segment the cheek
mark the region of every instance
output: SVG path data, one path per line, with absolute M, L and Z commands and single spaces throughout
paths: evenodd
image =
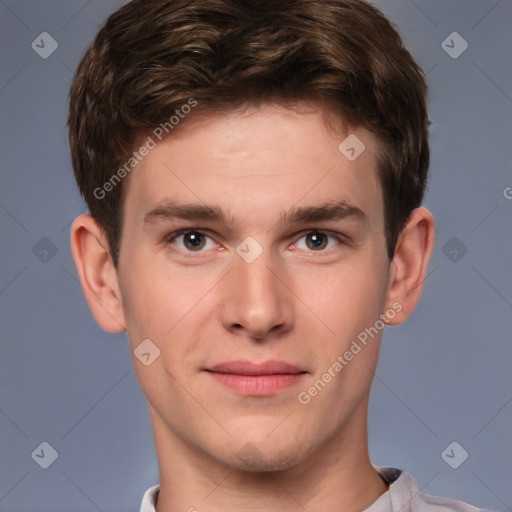
M 126 265 L 122 268 L 129 269 L 120 273 L 120 286 L 127 329 L 129 333 L 132 344 L 137 343 L 139 339 L 149 338 L 157 343 L 172 326 L 174 322 L 174 316 L 180 314 L 176 305 L 180 306 L 172 292 L 179 295 L 179 290 L 169 285 L 170 277 L 162 276 L 152 262 L 145 262 L 144 258 L 132 256 L 132 258 L 125 260 Z
M 149 338 L 160 348 L 162 357 L 166 365 L 180 362 L 184 351 L 191 348 L 185 345 L 192 333 L 200 331 L 208 317 L 206 309 L 208 302 L 207 297 L 209 289 L 213 287 L 212 275 L 200 277 L 177 271 L 166 271 L 166 266 L 155 261 L 146 264 L 142 261 L 134 258 L 130 267 L 131 272 L 124 275 L 121 281 L 121 290 L 126 323 L 133 349 L 142 339 Z M 172 357 L 173 362 L 167 360 Z
M 295 280 L 296 295 L 303 300 L 305 309 L 309 310 L 307 319 L 315 331 L 327 333 L 328 337 L 341 343 L 345 343 L 364 329 L 374 324 L 379 317 L 385 300 L 386 282 L 385 274 L 375 260 L 367 259 L 366 263 L 362 257 L 358 263 L 346 264 L 314 269 L 306 273 L 301 273 Z

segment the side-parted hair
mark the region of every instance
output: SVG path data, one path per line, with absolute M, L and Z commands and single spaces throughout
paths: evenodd
M 77 183 L 92 216 L 105 232 L 113 262 L 117 266 L 123 222 L 123 201 L 137 141 L 145 134 L 172 135 L 173 122 L 187 123 L 186 113 L 193 108 L 194 113 L 216 113 L 269 103 L 287 105 L 307 101 L 317 102 L 328 112 L 336 112 L 348 126 L 365 128 L 376 136 L 378 143 L 378 171 L 383 193 L 385 229 L 388 256 L 392 258 L 397 239 L 412 210 L 421 205 L 426 185 L 429 161 L 426 85 L 423 73 L 404 46 L 398 33 L 380 11 L 363 0 L 132 0 L 109 17 L 80 62 L 70 92 L 68 125 L 72 162 Z

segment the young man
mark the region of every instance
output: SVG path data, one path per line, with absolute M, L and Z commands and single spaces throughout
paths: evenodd
M 402 45 L 400 37 L 377 9 L 360 0 L 133 0 L 111 16 L 83 58 L 71 89 L 69 123 L 71 150 L 76 179 L 91 213 L 77 218 L 72 226 L 72 249 L 86 298 L 99 325 L 110 332 L 128 332 L 137 376 L 148 401 L 158 455 L 161 482 L 144 495 L 142 511 L 383 511 L 478 510 L 463 502 L 423 495 L 406 471 L 372 466 L 367 450 L 367 406 L 383 326 L 403 323 L 417 305 L 434 243 L 434 220 L 422 204 L 429 162 L 425 82 L 421 71 Z

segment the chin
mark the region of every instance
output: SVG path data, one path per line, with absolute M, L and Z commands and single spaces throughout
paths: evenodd
M 304 459 L 306 455 L 304 448 L 298 441 L 292 438 L 288 438 L 289 444 L 282 439 L 270 439 L 268 438 L 243 441 L 236 443 L 236 445 L 228 455 L 228 459 L 224 462 L 235 469 L 250 472 L 272 472 L 285 470 L 300 464 Z
M 263 453 L 251 443 L 247 443 L 242 449 L 237 452 L 235 457 L 232 461 L 232 466 L 237 469 L 242 471 L 255 473 L 260 472 L 265 472 L 263 473 L 282 471 L 295 466 L 301 461 L 297 454 L 274 453 L 270 454 Z

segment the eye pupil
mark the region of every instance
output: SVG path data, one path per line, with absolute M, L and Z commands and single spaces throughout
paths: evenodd
M 315 250 L 322 249 L 327 246 L 327 235 L 320 233 L 309 233 L 306 237 L 306 243 L 309 248 Z
M 183 235 L 183 243 L 187 249 L 194 250 L 202 249 L 205 244 L 205 237 L 200 233 L 194 232 L 190 232 Z

